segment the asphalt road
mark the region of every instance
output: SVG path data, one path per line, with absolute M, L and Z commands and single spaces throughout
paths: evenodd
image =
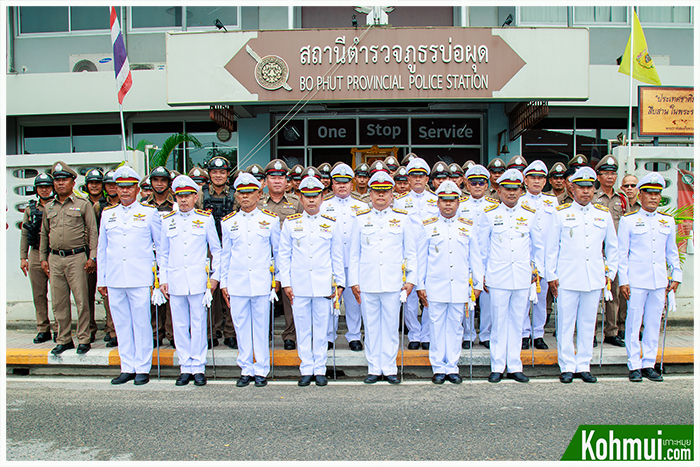
M 482 380 L 458 385 L 435 386 L 428 381 L 415 381 L 392 387 L 383 381 L 369 387 L 359 382 L 329 383 L 328 387 L 297 387 L 295 382 L 273 382 L 265 388 L 236 388 L 231 380 L 212 382 L 204 387 L 175 387 L 173 379 L 152 382 L 145 386 L 111 386 L 107 378 L 8 377 L 6 385 L 6 460 L 119 460 L 126 461 L 257 460 L 274 461 L 297 460 L 397 460 L 433 461 L 448 460 L 559 460 L 579 424 L 693 424 L 693 375 L 667 376 L 664 383 L 645 382 L 634 384 L 621 377 L 600 378 L 598 384 L 586 384 L 579 380 L 565 386 L 553 378 L 534 379 L 526 385 L 507 380 L 495 385 Z

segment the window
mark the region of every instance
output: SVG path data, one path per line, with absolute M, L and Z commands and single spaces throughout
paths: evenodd
M 228 28 L 239 28 L 239 7 L 187 7 L 187 28 L 211 28 L 214 24 L 215 20 L 218 19 Z M 286 16 L 286 8 L 285 13 Z
M 568 12 L 567 7 L 519 7 L 518 12 L 519 18 L 518 25 L 537 25 L 560 26 L 567 26 L 568 22 Z
M 181 29 L 183 25 L 183 6 L 165 6 L 137 7 L 133 6 L 132 10 L 131 27 L 135 29 Z M 209 28 L 213 30 L 215 20 L 219 19 L 225 26 L 235 29 L 239 28 L 239 13 L 240 7 L 187 7 L 185 10 L 187 15 L 185 23 L 186 28 Z
M 164 141 L 172 135 L 183 132 L 183 122 L 146 123 L 133 123 L 133 136 L 134 148 L 142 140 L 146 140 L 158 148 L 162 147 Z M 166 166 L 169 169 L 174 169 L 181 170 L 182 164 L 174 165 L 181 160 L 182 151 L 181 147 L 177 147 L 169 156 Z
M 89 152 L 112 151 L 118 151 L 122 149 L 121 138 L 121 124 L 104 124 L 100 125 L 72 125 L 72 142 L 73 152 Z
M 608 7 L 576 6 L 574 9 L 574 24 L 607 25 L 613 24 L 626 25 L 628 12 L 626 7 Z
M 18 21 L 20 34 L 64 33 L 88 31 L 99 31 L 110 32 L 110 11 L 107 6 L 102 7 L 19 7 Z M 121 23 L 121 8 L 116 8 L 118 18 Z
M 110 30 L 110 10 L 106 7 L 71 7 L 70 10 L 71 26 L 71 30 L 75 31 L 86 30 Z M 116 8 L 118 18 L 120 14 L 120 8 Z
M 689 25 L 693 24 L 692 19 L 692 11 L 690 6 L 664 6 L 660 7 L 638 7 L 637 12 L 641 25 L 655 24 L 664 25 L 668 24 L 679 25 Z
M 23 132 L 24 135 L 23 140 L 24 146 L 23 154 L 38 154 L 67 153 L 71 152 L 70 125 L 63 126 L 29 127 L 24 127 Z
M 196 138 L 202 144 L 203 148 L 196 148 L 188 142 L 187 147 L 187 161 L 186 170 L 189 171 L 192 167 L 199 166 L 205 166 L 205 163 L 212 157 L 216 155 L 226 157 L 230 162 L 232 167 L 236 167 L 237 155 L 237 132 L 232 133 L 229 141 L 222 141 L 218 139 L 216 133 L 220 126 L 210 120 L 205 122 L 185 122 L 185 131 Z
M 132 28 L 182 28 L 182 14 L 183 8 L 180 6 L 174 6 L 170 7 L 164 6 L 156 6 L 152 7 L 131 7 L 132 14 L 131 21 Z
M 117 124 L 75 125 L 32 127 L 23 127 L 23 134 L 24 154 L 37 154 L 83 152 L 118 151 L 122 149 L 121 138 L 121 126 Z

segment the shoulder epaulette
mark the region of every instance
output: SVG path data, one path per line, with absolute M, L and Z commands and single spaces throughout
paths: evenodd
M 672 215 L 666 212 L 657 211 L 660 215 L 669 216 L 669 217 L 673 217 Z M 639 210 L 635 211 L 636 212 Z
M 321 217 L 328 219 L 334 222 L 336 221 L 336 218 L 333 217 L 325 214 L 321 214 Z
M 598 204 L 594 204 L 594 208 L 595 207 L 600 210 L 607 212 L 609 212 L 609 208 L 605 207 L 604 205 Z
M 408 212 L 405 210 L 401 209 L 392 207 L 392 211 L 402 214 L 406 214 L 407 216 Z
M 269 210 L 265 209 L 261 209 L 262 212 L 270 216 L 277 218 L 278 216 L 279 215 Z
M 624 214 L 623 217 L 629 216 L 635 214 L 640 210 L 638 209 L 636 210 L 635 211 Z
M 432 223 L 437 222 L 438 218 L 439 217 L 435 216 L 424 220 L 423 223 L 423 225 L 428 225 Z
M 571 203 L 564 203 L 566 204 L 562 204 L 556 207 L 557 210 L 560 210 L 565 209 L 571 206 Z
M 195 212 L 201 215 L 207 216 L 211 216 L 211 212 L 206 210 L 196 209 L 195 208 Z
M 535 214 L 536 210 L 530 206 L 526 203 L 521 203 L 521 207 L 526 210 Z
M 497 208 L 500 204 L 494 204 L 490 206 L 487 206 L 484 210 L 484 212 L 488 212 Z
M 103 210 L 103 212 L 110 209 L 116 208 L 119 204 L 112 204 L 114 205 L 109 205 L 104 207 Z
M 356 217 L 357 216 L 369 213 L 372 210 L 370 209 L 366 209 L 362 210 L 358 210 L 356 213 Z
M 302 217 L 302 213 L 295 213 L 297 214 L 293 214 L 286 217 L 286 220 L 292 220 L 297 219 L 301 217 Z
M 141 203 L 141 205 L 149 208 L 156 209 L 156 207 L 152 205 L 144 203 L 145 202 L 139 202 L 140 205 Z
M 541 194 L 547 196 L 551 197 L 555 197 L 556 199 L 556 195 L 550 193 L 546 193 L 544 192 Z
M 400 199 L 408 195 L 409 192 L 404 192 L 406 193 L 401 194 L 396 197 L 396 199 Z
M 430 187 L 426 186 L 425 188 L 425 192 L 426 191 L 436 196 L 437 196 L 436 194 Z
M 323 199 L 325 200 L 323 201 L 328 200 L 334 197 L 335 195 L 333 193 L 329 193 L 325 195 Z
M 458 218 L 459 222 L 460 222 L 464 223 L 468 225 L 473 225 L 473 221 L 470 219 L 462 217 L 460 217 Z
M 351 195 L 352 198 L 361 201 L 363 201 L 363 199 L 362 195 L 357 194 L 359 193 L 352 192 Z
M 460 203 L 468 200 L 469 198 L 469 196 L 461 196 L 459 199 L 459 201 Z
M 235 215 L 238 211 L 234 211 L 230 213 L 222 218 L 222 222 L 223 221 L 227 220 Z
M 485 197 L 485 200 L 490 202 L 493 203 L 499 204 L 500 202 L 499 200 L 489 197 Z
M 165 219 L 172 216 L 178 212 L 176 211 L 171 211 L 171 212 L 163 216 L 163 219 Z

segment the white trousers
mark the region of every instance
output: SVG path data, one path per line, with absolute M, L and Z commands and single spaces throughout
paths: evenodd
M 153 331 L 151 324 L 150 287 L 126 288 L 116 288 L 108 287 L 108 293 L 112 317 L 119 344 L 118 350 L 120 358 L 122 373 L 150 373 L 153 357 Z
M 430 342 L 430 325 L 429 310 L 424 308 L 422 315 L 421 321 L 418 320 L 419 302 L 417 295 L 417 290 L 415 286 L 408 297 L 405 305 L 404 314 L 405 323 L 408 330 L 408 338 L 409 342 Z
M 665 302 L 665 288 L 653 289 L 631 288 L 630 298 L 625 325 L 625 341 L 628 359 L 628 369 L 633 370 L 654 367 L 658 351 L 661 318 Z M 644 325 L 644 332 L 641 344 L 641 357 L 640 352 L 639 332 L 643 321 Z
M 343 290 L 342 299 L 345 309 L 345 318 L 348 331 L 345 336 L 348 343 L 354 340 L 361 340 L 361 327 L 362 323 L 361 306 L 362 305 L 358 304 L 350 287 Z M 332 316 L 329 323 L 328 342 L 335 342 L 337 336 L 338 324 L 338 316 Z M 345 277 L 348 277 L 348 268 L 345 268 Z
M 324 297 L 312 297 L 294 296 L 292 308 L 296 331 L 298 356 L 301 360 L 300 371 L 301 375 L 326 375 L 326 366 L 328 350 L 327 343 L 327 337 L 328 325 L 331 314 L 331 300 Z
M 522 372 L 521 351 L 521 338 L 523 317 L 525 310 L 524 305 L 528 298 L 529 289 L 506 290 L 490 287 L 492 330 L 490 342 L 491 371 L 501 373 L 507 369 L 508 373 Z
M 490 341 L 491 335 L 491 319 L 490 304 L 491 298 L 489 293 L 482 291 L 478 299 L 480 307 L 480 321 L 479 338 L 480 342 Z M 476 338 L 477 334 L 475 329 L 473 329 L 474 317 L 467 318 L 465 313 L 463 322 L 464 330 L 463 337 L 463 341 L 469 340 L 473 342 Z
M 399 334 L 398 330 L 400 309 L 401 304 L 399 300 L 400 291 L 384 293 L 361 293 L 363 319 L 365 324 L 365 354 L 368 365 L 368 373 L 374 375 L 397 375 L 396 359 L 398 354 L 399 342 Z
M 557 344 L 558 360 L 561 372 L 590 372 L 590 364 L 592 356 L 594 335 L 596 326 L 596 321 L 602 289 L 597 289 L 589 292 L 575 291 L 559 288 L 558 293 Z M 575 330 L 577 338 L 575 351 L 573 339 Z
M 532 305 L 532 319 L 534 326 L 534 333 L 531 335 L 530 301 L 528 300 L 526 304 L 526 309 L 523 323 L 522 338 L 528 338 L 532 335 L 534 339 L 543 338 L 544 334 L 544 328 L 547 316 L 546 304 L 546 300 L 548 289 L 548 284 L 545 280 L 540 280 L 541 290 L 539 294 L 537 294 L 538 300 L 537 304 Z
M 267 377 L 270 369 L 269 336 L 270 310 L 270 303 L 268 294 L 254 297 L 238 296 L 230 296 L 230 313 L 236 332 L 238 349 L 237 364 L 241 368 L 241 376 L 260 376 Z
M 176 349 L 180 366 L 180 372 L 193 374 L 205 372 L 205 368 L 207 352 L 207 312 L 202 302 L 205 293 L 188 295 L 170 295 L 170 304 L 174 339 L 177 344 Z
M 463 332 L 462 319 L 465 307 L 465 303 L 446 303 L 429 301 L 430 315 L 430 328 L 431 336 L 430 340 L 429 359 L 434 373 L 452 374 L 459 373 L 458 363 L 461 353 L 461 344 Z

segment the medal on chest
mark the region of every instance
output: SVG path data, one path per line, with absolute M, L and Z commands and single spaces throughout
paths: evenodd
M 145 215 L 140 213 L 138 213 L 133 215 L 133 221 L 138 222 L 145 222 Z

